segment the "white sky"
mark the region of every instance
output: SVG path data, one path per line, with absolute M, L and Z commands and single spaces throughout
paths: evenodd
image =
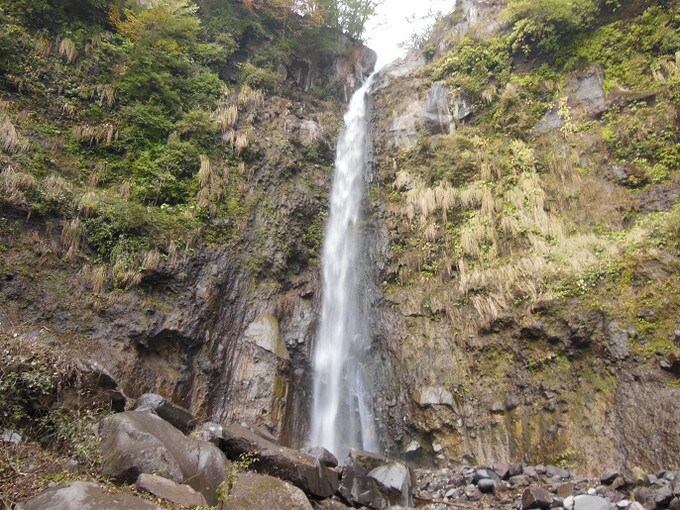
M 366 45 L 378 52 L 378 61 L 376 70 L 404 54 L 405 50 L 399 49 L 399 44 L 410 39 L 411 34 L 424 32 L 432 23 L 434 19 L 422 19 L 430 12 L 447 14 L 453 11 L 455 4 L 455 0 L 384 0 L 383 4 L 378 8 L 377 15 L 369 22 L 366 32 Z

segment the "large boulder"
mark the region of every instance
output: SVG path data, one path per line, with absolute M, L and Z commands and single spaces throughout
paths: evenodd
M 207 506 L 207 502 L 204 496 L 200 493 L 187 485 L 179 484 L 165 478 L 156 475 L 141 473 L 136 482 L 137 488 L 142 491 L 147 492 L 177 505 L 189 507 L 202 506 Z
M 157 506 L 146 500 L 123 493 L 112 494 L 106 491 L 96 484 L 88 482 L 72 482 L 49 489 L 44 492 L 17 505 L 14 510 L 163 510 Z
M 369 476 L 369 472 L 366 468 L 359 464 L 349 464 L 344 466 L 338 494 L 348 505 L 357 507 L 362 506 L 378 510 L 388 507 L 390 503 L 384 494 L 381 486 L 375 478 Z
M 396 504 L 408 507 L 413 506 L 412 488 L 414 480 L 410 469 L 404 465 L 396 462 L 391 462 L 388 464 L 376 467 L 368 473 L 368 476 L 377 481 L 391 504 Z
M 220 509 L 225 510 L 312 510 L 312 506 L 302 490 L 280 479 L 271 476 L 255 473 L 241 473 L 235 477 L 231 491 L 224 500 Z
M 368 471 L 370 471 L 380 466 L 388 464 L 389 460 L 384 456 L 374 452 L 370 452 L 358 449 L 350 449 L 348 460 L 349 464 L 360 465 Z
M 542 135 L 562 128 L 565 124 L 565 119 L 563 114 L 558 106 L 554 106 L 545 112 L 541 119 L 537 122 L 533 129 L 533 135 Z
M 196 419 L 190 411 L 157 394 L 151 393 L 146 393 L 138 398 L 134 409 L 138 411 L 145 411 L 154 413 L 184 433 L 190 432 L 194 427 L 196 423 Z
M 588 495 L 579 495 L 574 498 L 574 510 L 609 510 L 610 506 L 608 501 L 600 496 Z
M 187 437 L 169 423 L 152 413 L 135 411 L 131 411 L 110 416 L 103 420 L 101 429 L 103 461 L 102 470 L 103 474 L 121 482 L 134 483 L 141 473 L 156 474 L 180 484 L 185 483 L 204 495 L 207 501 L 212 504 L 216 503 L 215 492 L 220 484 L 227 478 L 229 463 L 222 452 L 213 444 Z
M 339 483 L 338 475 L 336 471 L 324 464 L 317 458 L 289 448 L 283 447 L 241 425 L 233 425 L 223 428 L 220 446 L 230 459 L 236 459 L 245 454 L 253 454 L 256 460 L 252 467 L 258 472 L 272 475 L 292 483 L 307 493 L 316 497 L 324 498 L 332 496 L 337 490 Z

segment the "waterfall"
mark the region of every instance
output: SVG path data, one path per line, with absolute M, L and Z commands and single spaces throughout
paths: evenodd
M 369 340 L 367 309 L 361 290 L 365 269 L 361 220 L 368 146 L 368 96 L 372 81 L 372 75 L 361 88 L 354 93 L 344 118 L 345 125 L 338 142 L 330 203 L 330 210 L 323 250 L 323 297 L 321 322 L 313 353 L 313 376 L 314 388 L 310 443 L 314 446 L 323 446 L 342 460 L 353 447 L 376 452 L 378 445 L 370 393 L 366 387 L 365 371 Z

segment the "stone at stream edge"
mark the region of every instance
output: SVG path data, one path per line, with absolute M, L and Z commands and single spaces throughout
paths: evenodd
M 522 505 L 525 510 L 536 509 L 549 509 L 552 503 L 552 496 L 548 491 L 540 487 L 532 486 L 525 490 L 522 496 Z
M 602 497 L 590 495 L 581 495 L 574 497 L 574 510 L 609 510 L 610 506 L 608 501 Z
M 368 476 L 368 470 L 359 464 L 350 464 L 343 467 L 343 473 L 338 490 L 338 494 L 344 502 L 352 506 L 363 506 L 378 510 L 388 507 L 389 503 L 387 499 L 380 489 L 379 483 L 373 478 Z
M 38 495 L 17 505 L 14 510 L 148 510 L 163 510 L 159 507 L 141 498 L 122 493 L 110 494 L 95 483 L 85 482 L 72 482 L 49 489 Z

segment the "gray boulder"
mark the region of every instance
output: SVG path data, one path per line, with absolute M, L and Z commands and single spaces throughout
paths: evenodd
M 546 468 L 546 476 L 551 477 L 558 477 L 562 479 L 569 479 L 571 475 L 569 471 L 549 464 Z
M 567 98 L 567 104 L 577 116 L 596 116 L 604 112 L 605 108 L 604 76 L 602 70 L 598 67 L 594 67 L 586 71 L 574 74 L 568 79 L 566 88 Z
M 349 455 L 349 463 L 355 465 L 360 465 L 368 471 L 370 471 L 378 467 L 389 463 L 390 461 L 385 457 L 377 453 L 356 449 L 351 449 Z
M 460 94 L 456 94 L 452 99 L 453 105 L 453 110 L 452 114 L 454 119 L 460 122 L 461 121 L 470 116 L 473 112 L 472 108 L 468 100 L 464 96 Z
M 121 482 L 134 483 L 141 473 L 156 474 L 180 484 L 186 483 L 204 495 L 209 504 L 216 504 L 215 492 L 219 485 L 227 478 L 229 463 L 220 450 L 212 444 L 185 436 L 177 429 L 156 415 L 148 412 L 131 411 L 110 416 L 103 420 L 101 428 L 103 462 L 102 469 L 103 474 Z
M 427 386 L 421 389 L 415 401 L 421 406 L 426 406 L 445 405 L 450 407 L 454 407 L 454 399 L 451 392 L 442 387 Z
M 165 420 L 184 433 L 190 432 L 194 427 L 196 423 L 196 419 L 190 411 L 180 406 L 157 394 L 151 393 L 146 393 L 138 398 L 134 409 L 137 411 L 143 411 L 152 412 Z
M 179 484 L 165 478 L 156 475 L 141 473 L 135 484 L 139 490 L 147 492 L 177 505 L 190 507 L 199 506 L 207 506 L 207 501 L 203 495 L 187 485 Z
M 335 470 L 321 463 L 319 459 L 295 450 L 281 446 L 257 434 L 242 425 L 232 425 L 223 428 L 223 435 L 220 441 L 221 447 L 230 459 L 237 459 L 244 454 L 253 454 L 257 459 L 253 466 L 256 471 L 274 476 L 290 482 L 309 494 L 321 498 L 331 497 L 336 491 L 339 484 L 338 474 Z
M 377 467 L 369 472 L 368 476 L 376 480 L 381 487 L 391 504 L 399 504 L 403 506 L 409 507 L 413 505 L 412 491 L 413 481 L 413 477 L 409 468 L 402 464 L 395 462 Z
M 607 485 L 611 485 L 617 478 L 621 476 L 620 472 L 616 470 L 608 470 L 603 473 L 603 474 L 600 479 L 603 484 Z
M 554 106 L 547 111 L 546 111 L 540 120 L 536 124 L 533 129 L 533 135 L 542 135 L 562 128 L 565 124 L 565 120 L 563 115 L 560 111 L 558 106 Z
M 610 506 L 608 501 L 600 496 L 586 495 L 581 495 L 574 497 L 574 510 L 609 510 Z
M 509 482 L 512 486 L 517 487 L 524 487 L 529 486 L 531 482 L 528 476 L 522 474 L 520 475 L 516 475 L 509 478 Z
M 322 447 L 308 447 L 310 448 L 303 449 L 302 453 L 306 454 L 319 460 L 322 465 L 330 467 L 338 467 L 338 461 L 336 457 L 331 452 L 326 449 Z
M 673 489 L 669 486 L 665 486 L 660 488 L 655 491 L 654 498 L 657 508 L 666 508 L 671 502 L 674 498 Z
M 71 482 L 50 489 L 16 506 L 14 510 L 163 510 L 157 506 L 146 500 L 123 493 L 111 494 L 95 483 L 85 482 Z
M 488 478 L 479 480 L 477 484 L 478 489 L 485 494 L 493 493 L 496 491 L 497 483 L 494 479 Z
M 241 473 L 235 478 L 231 492 L 219 508 L 223 510 L 312 510 L 312 506 L 302 490 L 280 479 L 266 475 L 254 473 Z
M 351 506 L 362 506 L 378 510 L 389 507 L 389 502 L 383 493 L 380 485 L 377 480 L 367 475 L 370 472 L 364 467 L 359 464 L 348 464 L 343 469 L 342 476 L 338 490 L 338 494 L 344 502 Z
M 478 484 L 482 480 L 487 479 L 491 479 L 499 483 L 501 480 L 500 476 L 491 469 L 482 468 L 476 470 L 473 477 L 473 481 Z

